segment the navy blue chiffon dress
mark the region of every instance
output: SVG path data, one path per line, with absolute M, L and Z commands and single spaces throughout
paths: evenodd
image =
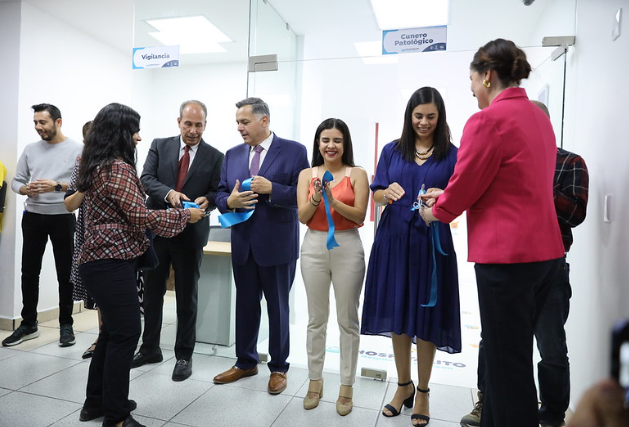
M 406 161 L 397 149 L 395 141 L 384 146 L 371 190 L 386 189 L 392 182 L 397 182 L 406 192 L 401 199 L 386 206 L 377 230 L 371 252 L 366 279 L 361 328 L 361 334 L 390 336 L 392 332 L 434 343 L 438 349 L 450 353 L 459 353 L 461 349 L 460 311 L 456 255 L 454 251 L 450 226 L 436 221 L 428 228 L 416 210 L 411 210 L 423 183 L 426 189 L 433 187 L 444 189 L 453 172 L 458 149 L 452 145 L 446 158 L 438 161 L 432 156 L 422 165 Z M 437 301 L 434 307 L 422 307 L 430 302 L 431 280 L 434 264 L 437 270 Z M 438 232 L 441 246 L 445 256 L 435 250 L 435 262 L 433 262 L 433 245 L 432 232 Z

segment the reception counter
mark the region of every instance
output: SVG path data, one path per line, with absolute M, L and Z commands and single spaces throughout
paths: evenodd
M 235 341 L 235 298 L 236 292 L 233 278 L 231 260 L 231 243 L 223 241 L 209 241 L 204 248 L 204 256 L 200 272 L 198 291 L 197 342 L 199 342 L 231 346 Z M 211 232 L 209 236 L 213 237 Z

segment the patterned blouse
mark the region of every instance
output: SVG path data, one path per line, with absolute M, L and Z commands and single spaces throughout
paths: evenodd
M 102 259 L 115 259 L 128 260 L 138 257 L 146 251 L 150 244 L 144 229 L 149 228 L 158 235 L 168 238 L 178 234 L 185 228 L 190 218 L 190 212 L 184 209 L 150 210 L 145 207 L 145 195 L 134 167 L 117 158 L 112 165 L 110 174 L 99 169 L 96 171 L 93 186 L 86 192 L 82 207 L 85 209 L 85 239 L 79 259 L 79 264 Z

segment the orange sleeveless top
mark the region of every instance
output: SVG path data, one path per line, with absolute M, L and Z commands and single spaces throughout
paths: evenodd
M 352 168 L 347 166 L 344 178 L 331 189 L 334 198 L 347 205 L 353 206 L 355 198 L 354 191 L 351 182 L 350 176 Z M 318 231 L 328 231 L 328 223 L 324 205 L 323 201 L 317 208 L 314 214 L 308 222 L 307 225 L 310 229 Z M 360 227 L 364 224 L 357 224 L 338 213 L 332 208 L 330 208 L 331 215 L 335 226 L 335 231 L 347 230 Z M 318 167 L 312 167 L 312 177 L 309 192 L 309 200 L 314 193 L 314 181 L 317 177 Z

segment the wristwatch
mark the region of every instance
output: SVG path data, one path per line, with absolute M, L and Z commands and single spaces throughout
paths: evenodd
M 55 187 L 55 191 L 58 192 L 62 191 L 62 184 L 59 182 L 57 182 Z

